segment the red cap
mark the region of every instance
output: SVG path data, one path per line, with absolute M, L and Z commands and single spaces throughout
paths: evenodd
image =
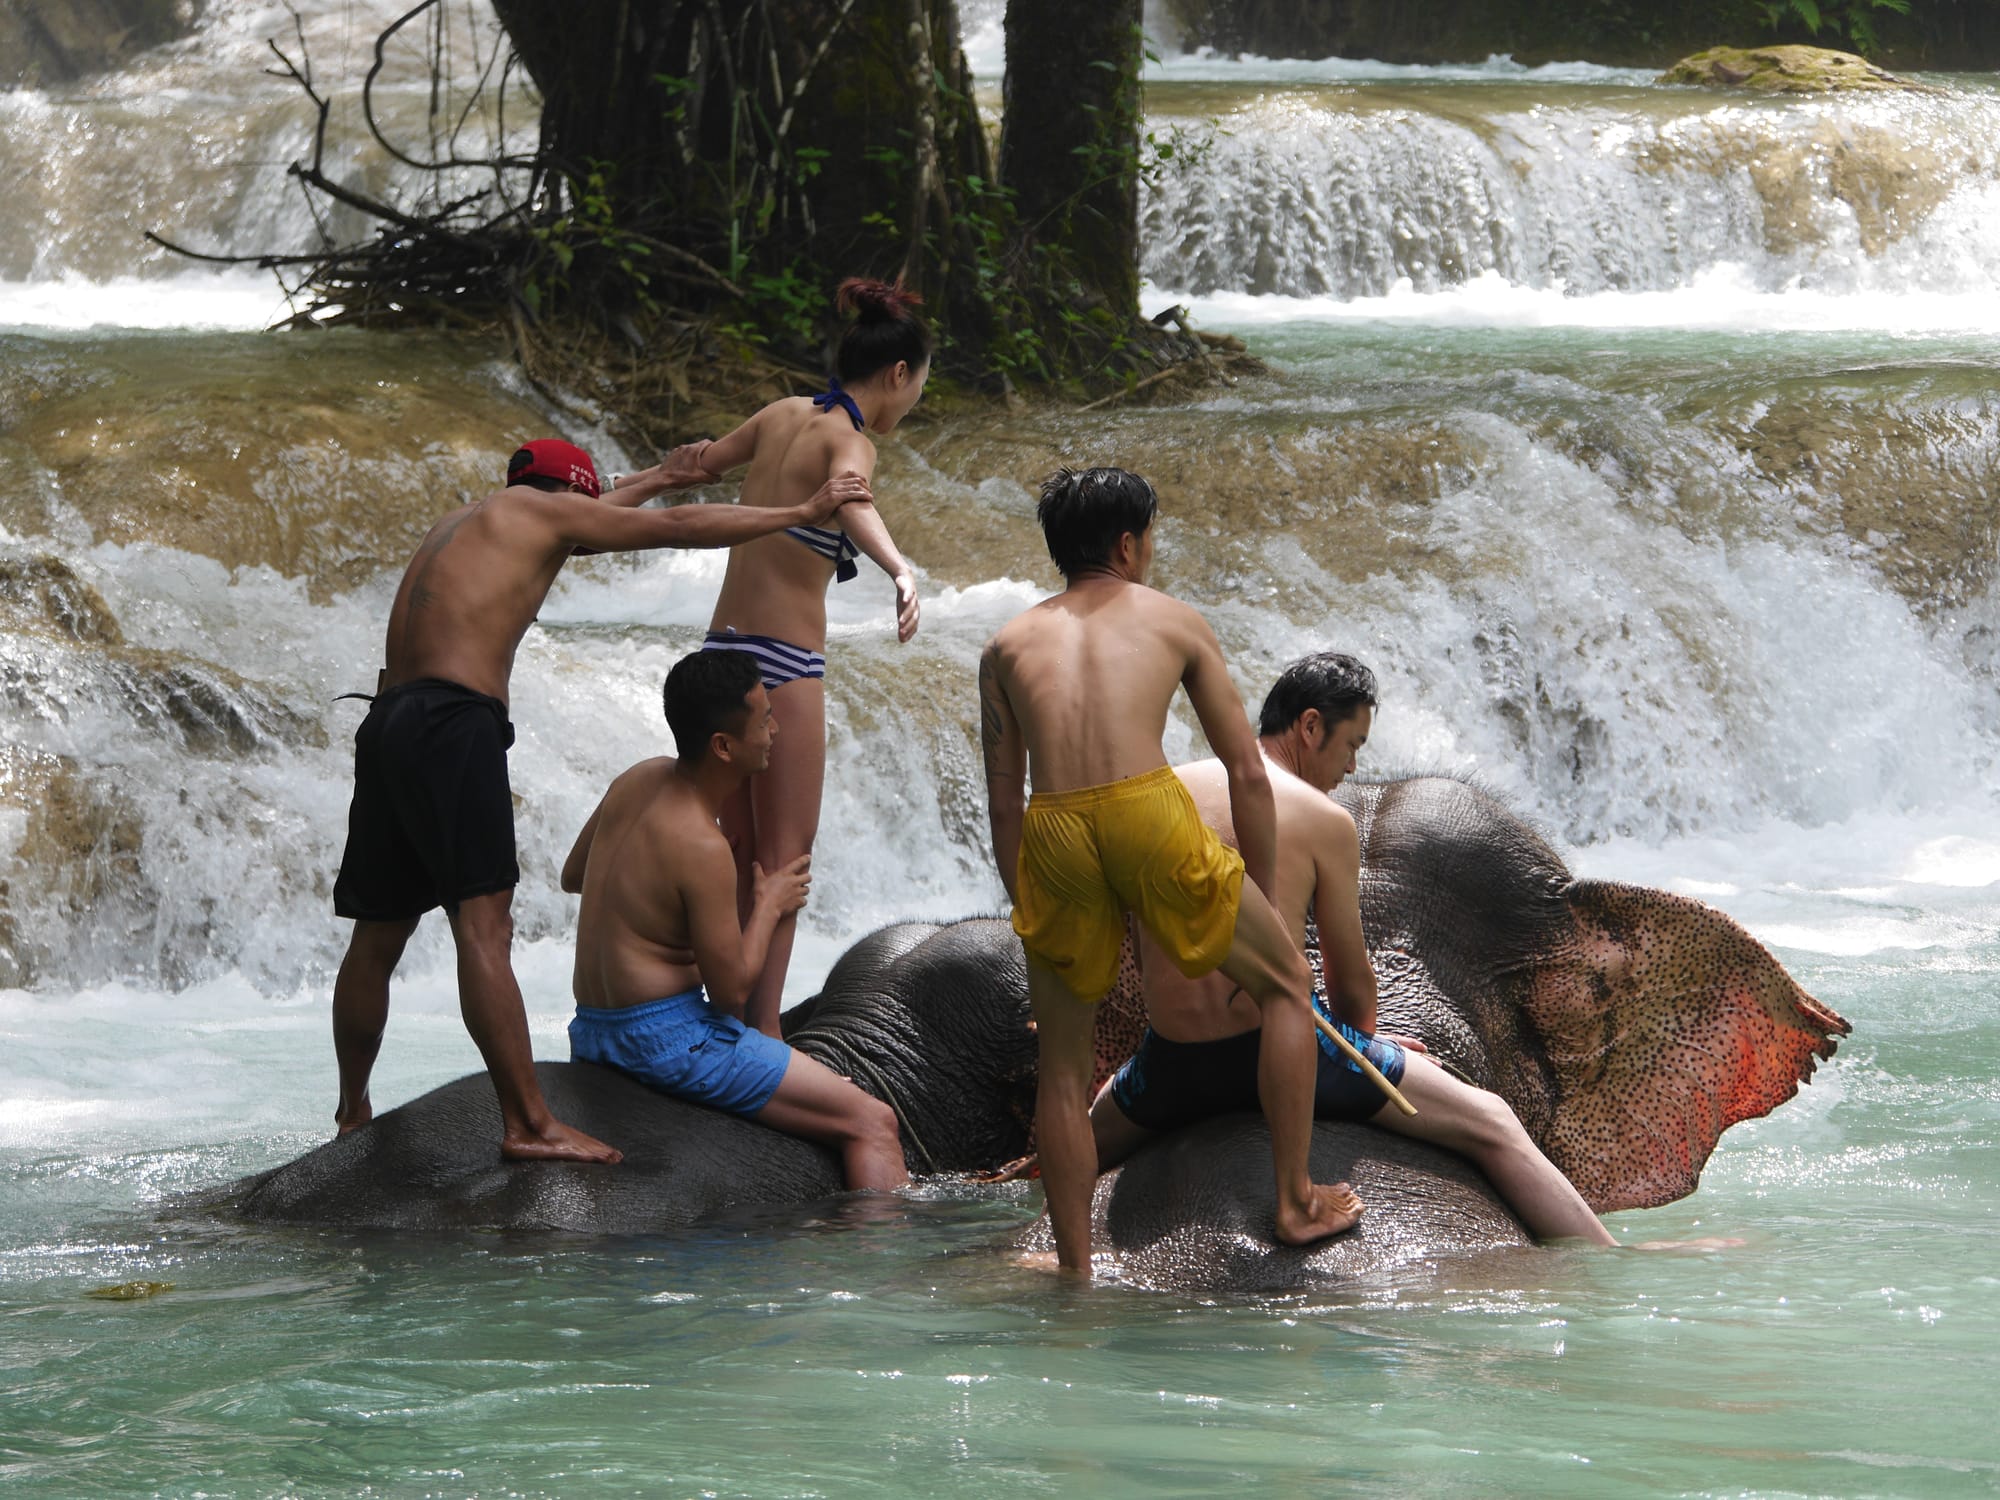
M 507 478 L 510 485 L 530 476 L 547 477 L 561 482 L 580 486 L 593 497 L 600 497 L 601 490 L 597 472 L 589 455 L 571 443 L 558 439 L 540 439 L 523 444 L 513 455 L 508 464 Z

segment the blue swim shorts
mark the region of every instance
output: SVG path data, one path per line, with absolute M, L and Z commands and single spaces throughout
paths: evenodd
M 631 1007 L 595 1008 L 579 1005 L 569 1028 L 573 1060 L 615 1068 L 668 1095 L 747 1117 L 764 1108 L 782 1082 L 793 1054 L 789 1046 L 711 1008 L 699 986 L 684 993 Z

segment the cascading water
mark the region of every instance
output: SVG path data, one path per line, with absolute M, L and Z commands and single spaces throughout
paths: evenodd
M 378 35 L 409 8 L 379 0 L 283 7 L 252 0 L 210 0 L 194 36 L 136 59 L 130 68 L 56 92 L 28 89 L 0 94 L 0 129 L 10 144 L 0 171 L 13 210 L 0 221 L 0 326 L 264 326 L 286 310 L 267 273 L 201 267 L 141 238 L 150 229 L 193 251 L 223 256 L 296 253 L 364 238 L 373 226 L 360 212 L 336 203 L 310 204 L 286 169 L 312 160 L 315 110 L 300 84 L 281 75 L 273 44 L 308 73 L 330 101 L 325 170 L 366 193 L 416 202 L 487 187 L 494 174 L 470 168 L 430 177 L 394 160 L 367 132 L 359 90 Z M 538 105 L 516 71 L 509 80 L 503 117 L 495 114 L 505 39 L 486 4 L 443 7 L 387 45 L 372 104 L 385 137 L 408 157 L 480 159 L 533 145 Z M 433 59 L 444 70 L 439 90 L 430 85 Z M 510 187 L 525 188 L 524 174 L 504 174 Z
M 1983 294 L 2000 272 L 2000 97 L 1990 90 L 1799 103 L 1720 103 L 1697 92 L 1544 86 L 1531 92 L 1498 82 L 1437 90 L 1419 98 L 1354 99 L 1352 90 L 1279 88 L 1216 117 L 1210 147 L 1193 168 L 1166 173 L 1144 209 L 1146 275 L 1164 288 L 1349 300 L 1384 297 L 1401 287 L 1429 293 L 1491 277 L 1504 285 L 1582 295 L 1683 290 L 1720 274 L 1759 292 Z
M 1147 69 L 1152 126 L 1215 142 L 1168 165 L 1144 200 L 1146 312 L 1173 298 L 1244 337 L 1280 371 L 1172 408 L 918 414 L 884 450 L 877 489 L 924 593 L 923 633 L 897 647 L 888 584 L 871 569 L 831 594 L 828 789 L 793 996 L 806 995 L 850 940 L 888 919 L 997 910 L 974 725 L 980 643 L 1053 581 L 1032 517 L 1032 483 L 1058 462 L 1124 462 L 1161 486 L 1160 584 L 1204 608 L 1253 707 L 1276 669 L 1308 647 L 1351 648 L 1377 666 L 1385 695 L 1361 769 L 1471 775 L 1553 835 L 1585 873 L 1663 885 L 1727 905 L 1858 1028 L 1804 1099 L 1730 1135 L 1687 1204 L 1613 1221 L 1622 1238 L 1721 1231 L 1754 1240 L 1740 1255 L 1545 1261 L 1278 1305 L 1058 1304 L 999 1249 L 1034 1200 L 921 1200 L 887 1229 L 560 1248 L 179 1241 L 131 1228 L 162 1196 L 276 1163 L 324 1135 L 334 1096 L 324 1005 L 346 932 L 329 911 L 358 722 L 397 573 L 431 517 L 490 486 L 519 438 L 564 426 L 510 371 L 445 334 L 249 333 L 285 310 L 269 280 L 185 265 L 140 242 L 143 227 L 225 254 L 310 247 L 318 230 L 284 167 L 309 151 L 311 118 L 296 87 L 258 72 L 295 25 L 284 9 L 211 0 L 195 38 L 72 91 L 0 94 L 11 215 L 0 226 L 0 1318 L 0 1365 L 17 1374 L 0 1470 L 56 1494 L 173 1490 L 177 1474 L 225 1475 L 243 1492 L 519 1492 L 827 1492 L 827 1474 L 929 1494 L 1064 1484 L 1086 1468 L 1107 1493 L 1213 1492 L 1279 1476 L 1315 1492 L 1371 1456 L 1355 1491 L 1980 1493 L 1992 1458 L 1952 1411 L 2000 1328 L 1984 1260 L 2000 1119 L 1990 995 L 2000 966 L 2000 699 L 2000 400 L 1991 378 L 2000 326 L 2000 86 L 1975 78 L 1912 97 L 1742 103 L 1591 65 L 1414 67 L 1167 55 Z M 539 1056 L 561 1057 L 574 910 L 554 872 L 609 778 L 663 748 L 659 679 L 706 627 L 722 559 L 684 554 L 573 563 L 524 644 L 514 677 L 518 960 Z M 433 919 L 404 963 L 375 1093 L 383 1108 L 479 1065 L 457 1017 L 448 937 Z M 411 185 L 360 128 L 354 88 L 398 2 L 313 0 L 298 20 L 331 109 L 329 165 L 377 192 Z M 426 47 L 449 55 L 461 103 L 498 40 L 484 5 L 452 4 L 449 27 L 396 54 L 378 101 L 397 141 L 431 141 Z M 1004 66 L 1000 0 L 965 0 L 962 28 L 984 88 Z M 185 1287 L 145 1307 L 78 1303 L 83 1287 L 141 1276 Z M 180 1318 L 168 1340 L 133 1341 L 125 1315 Z M 573 428 L 609 469 L 641 459 Z M 769 1444 L 775 1401 L 797 1442 Z

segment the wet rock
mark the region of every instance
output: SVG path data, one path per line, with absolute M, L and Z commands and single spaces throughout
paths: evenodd
M 20 835 L 13 859 L 0 876 L 0 983 L 17 987 L 31 985 L 44 968 L 61 963 L 46 917 L 74 923 L 89 915 L 104 920 L 117 905 L 134 927 L 142 920 L 138 910 L 148 889 L 140 859 L 144 827 L 135 805 L 113 786 L 88 776 L 69 758 L 0 745 L 0 809 L 20 818 Z
M 1669 174 L 1693 170 L 1719 178 L 1736 171 L 1748 177 L 1760 199 L 1764 248 L 1780 259 L 1823 245 L 1831 221 L 1825 207 L 1837 201 L 1850 213 L 1864 253 L 1873 258 L 1919 227 L 1953 192 L 1959 179 L 1957 169 L 1922 139 L 1913 139 L 1902 128 L 1844 116 L 1818 119 L 1810 129 L 1779 132 L 1743 131 L 1698 135 L 1663 135 L 1642 147 L 1635 158 L 1646 172 Z
M 272 692 L 214 664 L 158 651 L 128 650 L 109 657 L 105 669 L 131 712 L 145 729 L 177 740 L 188 753 L 246 755 L 274 742 L 318 747 L 326 743 L 326 731 L 317 717 L 298 712 Z
M 1855 54 L 1805 45 L 1780 45 L 1750 49 L 1718 46 L 1682 59 L 1659 77 L 1661 83 L 1740 89 L 1764 93 L 1815 94 L 1842 91 L 1939 91 L 1891 73 Z
M 931 467 L 971 484 L 985 475 L 986 505 L 955 504 L 910 520 L 898 512 L 898 541 L 949 575 L 984 564 L 986 574 L 1055 581 L 1032 516 L 1032 494 L 1042 479 L 1061 463 L 1131 468 L 1152 481 L 1162 500 L 1162 585 L 1198 598 L 1225 595 L 1248 579 L 1267 580 L 1282 592 L 1293 587 L 1260 561 L 1273 544 L 1311 560 L 1332 581 L 1356 584 L 1376 574 L 1453 568 L 1452 560 L 1423 545 L 1414 511 L 1469 480 L 1479 461 L 1478 444 L 1444 422 L 1391 416 L 1307 418 L 1263 405 L 1284 391 L 1262 383 L 1238 388 L 1245 409 L 1173 411 L 1174 439 L 1161 441 L 1161 416 L 1139 412 L 1060 414 L 1030 410 L 1021 421 L 952 424 L 911 438 Z M 994 492 L 1010 480 L 1011 505 Z
M 193 0 L 0 0 L 0 87 L 59 83 L 118 67 L 134 53 L 185 34 L 193 23 Z
M 260 340 L 190 336 L 82 348 L 69 356 L 96 376 L 87 382 L 48 380 L 42 398 L 20 403 L 11 438 L 54 476 L 63 500 L 100 542 L 158 544 L 214 558 L 230 567 L 263 566 L 306 580 L 315 603 L 401 568 L 439 514 L 502 485 L 506 459 L 520 440 L 550 430 L 549 418 L 481 372 L 496 350 L 453 339 L 348 332 L 276 335 Z M 33 531 L 42 520 L 36 506 L 0 506 L 0 523 Z
M 1893 366 L 1783 383 L 1723 427 L 1723 432 L 1794 506 L 1801 523 L 1814 530 L 1843 533 L 1891 587 L 1923 615 L 1950 613 L 1983 596 L 2000 575 L 2000 407 L 1983 368 L 1971 364 L 1913 371 Z
M 11 628 L 45 629 L 77 641 L 110 646 L 122 645 L 124 636 L 114 616 L 94 587 L 78 577 L 68 564 L 53 555 L 44 554 L 27 557 L 0 557 L 0 622 Z

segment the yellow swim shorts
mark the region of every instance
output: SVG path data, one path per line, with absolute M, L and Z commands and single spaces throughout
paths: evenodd
M 1093 1004 L 1107 993 L 1116 979 L 1126 912 L 1134 913 L 1183 972 L 1193 978 L 1214 970 L 1228 954 L 1233 939 L 1244 869 L 1242 859 L 1203 822 L 1189 793 L 1171 768 L 1166 767 L 1112 784 L 1056 793 L 1034 792 L 1025 812 L 1012 924 L 1029 954 L 1058 973 L 1077 997 Z

